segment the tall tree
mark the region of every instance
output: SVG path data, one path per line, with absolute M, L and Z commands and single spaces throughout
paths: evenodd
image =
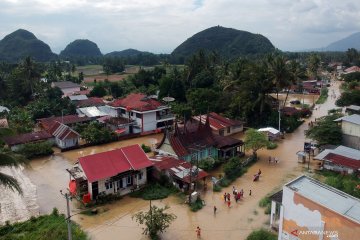
M 19 167 L 23 162 L 24 164 L 25 160 L 21 155 L 15 154 L 9 151 L 1 150 L 0 151 L 0 167 Z M 14 191 L 15 190 L 20 193 L 22 193 L 22 190 L 18 181 L 13 177 L 4 173 L 0 172 L 0 185 L 2 185 Z
M 299 83 L 299 79 L 302 73 L 301 72 L 301 68 L 300 64 L 296 61 L 295 60 L 291 60 L 288 66 L 289 68 L 289 76 L 290 74 L 288 81 L 286 97 L 283 105 L 285 108 L 288 97 L 291 85 L 293 84 L 297 84 Z
M 320 62 L 321 60 L 319 55 L 315 54 L 310 54 L 307 60 L 307 64 L 308 70 L 310 77 L 315 77 L 313 78 L 317 79 L 317 72 L 320 66 Z
M 269 144 L 269 141 L 267 137 L 264 133 L 258 131 L 250 128 L 245 133 L 245 141 L 244 139 L 245 145 L 245 149 L 252 150 L 253 152 L 253 157 L 257 158 L 257 151 L 265 147 Z
M 19 67 L 31 91 L 31 95 L 34 96 L 34 89 L 36 84 L 39 83 L 40 77 L 41 76 L 39 68 L 35 62 L 29 57 L 27 57 L 20 63 Z
M 276 92 L 277 96 L 277 101 L 278 99 L 278 93 L 285 87 L 289 85 L 289 74 L 287 66 L 285 57 L 282 55 L 276 54 L 278 55 L 269 55 L 267 59 L 268 63 L 268 71 L 269 77 L 272 81 L 275 87 Z

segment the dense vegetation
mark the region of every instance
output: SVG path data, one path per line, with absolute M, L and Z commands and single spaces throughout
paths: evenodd
M 59 215 L 57 209 L 54 209 L 53 213 L 49 215 L 44 215 L 37 217 L 33 217 L 28 221 L 10 224 L 0 227 L 0 240 L 23 240 L 27 239 L 38 240 L 48 239 L 55 240 L 60 240 L 67 239 L 67 224 L 64 215 Z M 79 226 L 72 222 L 72 240 L 84 240 L 88 239 L 85 233 L 81 230 Z
M 56 58 L 56 54 L 53 53 L 48 45 L 35 37 L 35 35 L 28 31 L 20 29 L 4 37 L 0 42 L 0 61 L 14 62 L 18 62 L 19 60 L 24 58 L 28 56 L 32 56 L 36 61 L 44 62 L 49 61 Z
M 360 179 L 355 175 L 343 175 L 335 172 L 327 171 L 324 170 L 319 173 L 321 177 L 316 177 L 321 181 L 331 186 L 347 193 L 357 198 L 360 198 L 360 189 L 356 186 L 360 186 Z
M 240 56 L 260 54 L 268 53 L 274 51 L 275 49 L 271 42 L 265 37 L 259 34 L 255 34 L 248 32 L 219 26 L 215 26 L 204 30 L 194 35 L 178 46 L 172 53 L 173 56 L 179 59 L 186 59 L 201 49 L 211 52 L 217 52 L 221 56 L 228 58 L 235 58 Z
M 269 231 L 264 229 L 259 229 L 261 230 L 256 230 L 251 233 L 246 239 L 247 240 L 276 240 L 278 238 L 277 235 Z
M 60 56 L 63 58 L 67 58 L 88 57 L 98 57 L 102 56 L 102 54 L 96 43 L 86 39 L 78 39 L 68 44 L 65 49 L 60 52 Z

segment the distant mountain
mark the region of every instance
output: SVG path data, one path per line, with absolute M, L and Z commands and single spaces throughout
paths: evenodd
M 0 42 L 0 61 L 16 62 L 23 58 L 29 56 L 33 58 L 34 60 L 42 62 L 48 61 L 57 57 L 51 50 L 49 46 L 45 43 L 38 39 L 37 39 L 35 35 L 27 30 L 19 29 L 8 35 L 3 38 Z
M 83 57 L 98 57 L 102 56 L 102 54 L 96 43 L 86 39 L 79 39 L 74 41 L 67 45 L 65 49 L 60 53 L 60 57 L 64 58 Z
M 210 51 L 215 51 L 224 57 L 231 58 L 246 55 L 261 54 L 271 52 L 275 50 L 275 48 L 271 42 L 265 37 L 259 34 L 255 34 L 248 32 L 219 26 L 215 26 L 204 30 L 194 35 L 178 46 L 172 53 L 173 56 L 182 57 L 187 58 L 199 50 L 202 49 Z
M 139 54 L 146 53 L 148 52 L 144 52 L 134 49 L 130 49 L 132 48 L 120 51 L 114 51 L 106 54 L 105 56 L 114 57 L 130 57 L 138 55 Z
M 325 51 L 346 51 L 350 48 L 354 48 L 358 50 L 360 50 L 360 32 L 357 32 L 347 37 L 332 43 L 327 46 L 327 47 L 321 50 Z

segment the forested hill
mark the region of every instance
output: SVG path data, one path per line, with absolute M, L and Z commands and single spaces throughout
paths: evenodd
M 53 53 L 48 45 L 40 40 L 36 38 L 34 34 L 26 30 L 20 29 L 8 35 L 3 38 L 0 42 L 0 61 L 14 62 L 18 62 L 19 60 L 29 56 L 38 61 L 43 62 L 51 60 L 56 58 L 56 54 Z
M 271 42 L 265 37 L 259 34 L 255 34 L 248 32 L 219 26 L 215 26 L 204 30 L 194 35 L 178 46 L 172 53 L 173 56 L 178 58 L 181 57 L 186 58 L 190 56 L 201 49 L 208 51 L 215 51 L 225 58 L 232 58 L 240 56 L 248 55 L 261 54 L 271 52 L 275 50 L 275 48 Z
M 100 57 L 103 55 L 102 54 L 96 43 L 86 39 L 79 39 L 74 41 L 67 45 L 65 49 L 60 53 L 60 57 L 65 58 L 89 57 Z
M 120 51 L 114 51 L 106 54 L 105 56 L 114 57 L 130 57 L 138 55 L 143 53 L 147 53 L 146 52 L 138 51 L 140 50 L 133 49 L 129 48 L 131 49 L 128 49 Z

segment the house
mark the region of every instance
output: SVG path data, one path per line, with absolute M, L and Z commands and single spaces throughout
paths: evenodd
M 174 158 L 175 157 L 158 155 L 150 159 L 153 163 L 153 167 L 152 174 L 154 178 L 160 180 L 162 175 L 167 176 L 174 186 L 180 189 L 189 190 L 190 183 L 194 184 L 199 181 L 205 181 L 208 173 L 198 167 L 194 166 L 188 162 Z
M 333 149 L 326 149 L 319 153 L 314 159 L 321 161 L 321 166 L 325 169 L 338 172 L 350 174 L 354 173 L 358 173 L 360 169 L 360 150 L 355 149 L 343 146 L 339 146 Z
M 85 95 L 70 95 L 72 96 L 68 96 L 68 97 L 71 101 L 76 103 L 77 102 L 82 100 L 86 100 L 89 98 Z
M 130 128 L 130 133 L 140 133 L 152 131 L 159 129 L 163 129 L 173 125 L 175 117 L 170 111 L 170 107 L 163 104 L 157 100 L 148 97 L 144 94 L 140 93 L 132 93 L 124 98 L 118 99 L 107 105 L 109 109 L 108 113 L 113 117 L 122 117 L 131 119 L 136 121 L 136 125 L 132 125 Z
M 342 134 L 342 144 L 348 147 L 354 148 L 360 150 L 360 115 L 358 114 L 353 114 L 336 119 L 335 122 L 339 122 L 341 124 Z
M 105 104 L 102 98 L 94 97 L 89 97 L 91 98 L 76 101 L 75 104 L 77 108 L 89 107 L 93 107 L 104 106 Z
M 230 137 L 213 134 L 211 127 L 210 129 L 209 116 L 204 124 L 200 121 L 187 121 L 183 127 L 179 127 L 177 123 L 175 123 L 175 128 L 173 132 L 167 131 L 162 140 L 157 146 L 156 151 L 160 154 L 173 156 L 186 161 L 197 160 L 202 160 L 208 158 L 227 158 L 243 154 L 244 150 L 242 149 L 243 145 L 243 141 Z
M 347 74 L 355 72 L 360 72 L 360 67 L 356 66 L 352 66 L 352 67 L 347 68 L 344 70 L 345 74 Z
M 360 114 L 360 106 L 354 105 L 349 105 L 351 106 L 347 106 L 345 112 L 346 112 L 351 115 L 352 114 Z
M 76 110 L 79 116 L 92 118 L 96 118 L 109 115 L 107 113 L 103 112 L 97 107 L 93 106 L 94 107 L 89 107 L 79 108 Z
M 9 126 L 8 127 L 8 122 L 6 118 L 1 118 L 0 121 L 0 128 L 8 128 Z
M 76 183 L 77 193 L 90 194 L 92 200 L 96 200 L 99 195 L 114 194 L 124 195 L 138 189 L 147 183 L 147 169 L 153 165 L 152 163 L 139 145 L 133 145 L 109 151 L 86 156 L 80 157 L 78 163 L 71 169 L 66 169 L 70 173 L 70 177 L 74 179 Z
M 74 95 L 75 92 L 79 92 L 80 90 L 80 85 L 69 81 L 63 81 L 59 82 L 53 82 L 51 83 L 51 87 L 55 88 L 56 87 L 60 88 L 60 89 L 65 97 L 68 96 Z
M 126 135 L 130 133 L 130 126 L 134 125 L 137 123 L 133 120 L 128 118 L 118 117 L 112 117 L 108 115 L 107 115 L 97 119 L 98 122 L 102 124 L 109 129 L 115 132 L 119 135 Z
M 79 123 L 87 123 L 91 121 L 93 119 L 89 117 L 81 117 L 77 115 L 66 115 L 64 116 L 52 117 L 37 119 L 38 126 L 45 130 L 47 130 L 51 128 L 54 124 L 56 122 L 60 122 L 70 127 L 74 126 Z
M 80 134 L 75 131 L 68 126 L 60 122 L 56 121 L 48 130 L 49 133 L 55 138 L 55 142 L 58 147 L 62 149 L 66 149 L 74 147 L 78 145 L 80 138 Z
M 265 133 L 268 137 L 270 141 L 276 140 L 280 138 L 281 136 L 281 132 L 278 130 L 274 128 L 270 127 L 265 127 L 267 128 L 262 128 L 258 129 L 258 132 L 262 132 Z
M 45 131 L 38 131 L 40 132 L 35 132 L 17 135 L 14 136 L 4 137 L 4 142 L 10 147 L 12 151 L 18 151 L 24 144 L 33 143 L 43 142 L 46 141 L 52 144 L 54 143 L 54 138 L 52 135 Z
M 276 193 L 269 198 L 272 200 L 271 205 L 270 226 L 274 229 L 278 229 L 278 239 L 358 239 L 360 235 L 360 200 L 328 185 L 306 176 L 301 176 L 283 186 L 282 191 Z
M 226 118 L 214 112 L 212 112 L 208 114 L 209 118 L 210 126 L 214 134 L 225 136 L 231 135 L 243 131 L 243 122 L 237 120 L 233 120 L 228 118 Z M 198 121 L 202 121 L 202 123 L 205 123 L 207 116 L 208 115 L 201 115 L 193 117 L 194 120 Z

